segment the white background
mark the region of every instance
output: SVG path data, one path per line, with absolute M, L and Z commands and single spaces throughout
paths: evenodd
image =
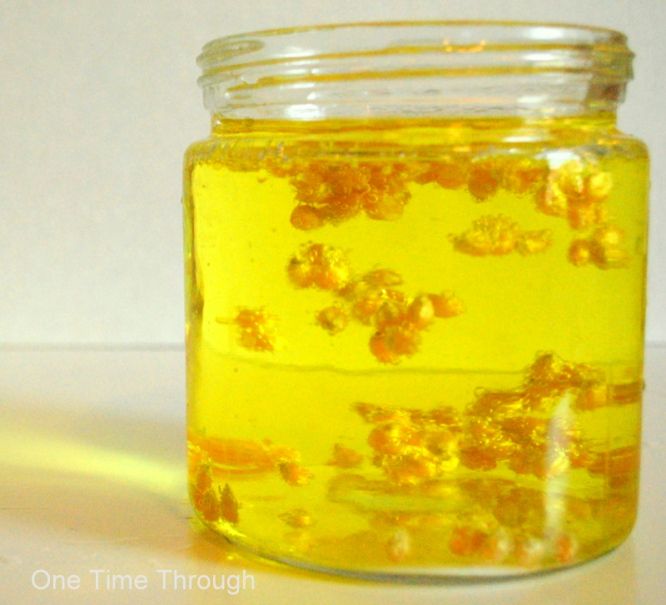
M 648 142 L 653 155 L 648 340 L 666 342 L 666 208 L 662 199 L 666 190 L 664 95 L 666 91 L 666 0 L 392 0 L 319 0 L 313 1 L 273 0 L 172 2 L 168 1 L 53 1 L 3 0 L 0 4 L 0 324 L 0 343 L 82 343 L 133 344 L 176 343 L 182 340 L 183 295 L 180 190 L 182 152 L 189 143 L 206 135 L 208 122 L 195 81 L 198 73 L 194 60 L 204 42 L 215 37 L 254 29 L 351 20 L 423 19 L 505 19 L 579 22 L 624 30 L 637 57 L 636 76 L 620 114 L 620 127 Z

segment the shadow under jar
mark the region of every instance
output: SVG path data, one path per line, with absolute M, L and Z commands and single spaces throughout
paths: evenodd
M 621 33 L 596 28 L 532 23 L 411 22 L 338 25 L 268 31 L 221 38 L 206 45 L 199 59 L 206 107 L 212 112 L 211 136 L 190 146 L 185 157 L 185 222 L 189 468 L 190 496 L 198 515 L 210 528 L 262 557 L 320 571 L 371 578 L 413 581 L 520 574 L 569 566 L 608 552 L 628 536 L 636 514 L 643 359 L 648 162 L 645 145 L 616 128 L 616 111 L 630 76 L 632 56 Z

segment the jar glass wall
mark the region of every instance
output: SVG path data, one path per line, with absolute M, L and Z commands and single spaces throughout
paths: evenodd
M 601 29 L 537 24 L 428 22 L 343 25 L 264 32 L 220 39 L 206 46 L 200 60 L 205 101 L 213 116 L 211 136 L 190 146 L 185 158 L 185 211 L 189 476 L 192 505 L 205 523 L 234 542 L 268 558 L 323 571 L 380 578 L 511 575 L 571 565 L 605 553 L 626 538 L 634 521 L 637 502 L 645 295 L 647 153 L 642 143 L 617 130 L 615 112 L 630 74 L 631 55 L 621 34 Z

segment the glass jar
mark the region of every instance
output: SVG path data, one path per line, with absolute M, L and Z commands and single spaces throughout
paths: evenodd
M 189 148 L 185 160 L 185 215 L 189 476 L 191 501 L 201 520 L 236 544 L 269 559 L 330 573 L 386 579 L 519 574 L 567 566 L 596 557 L 620 544 L 630 533 L 636 514 L 644 333 L 648 160 L 645 145 L 616 128 L 616 111 L 630 76 L 632 56 L 621 33 L 597 28 L 531 23 L 403 22 L 349 24 L 268 31 L 221 38 L 206 45 L 199 59 L 206 106 L 212 113 L 212 133 Z

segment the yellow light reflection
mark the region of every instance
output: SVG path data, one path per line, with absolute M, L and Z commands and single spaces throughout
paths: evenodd
M 142 456 L 63 439 L 23 430 L 8 432 L 5 428 L 0 435 L 0 455 L 5 465 L 17 467 L 69 473 L 107 479 L 122 483 L 139 486 L 142 490 L 162 496 L 175 497 L 181 496 L 184 491 L 184 470 L 176 465 L 149 459 Z

